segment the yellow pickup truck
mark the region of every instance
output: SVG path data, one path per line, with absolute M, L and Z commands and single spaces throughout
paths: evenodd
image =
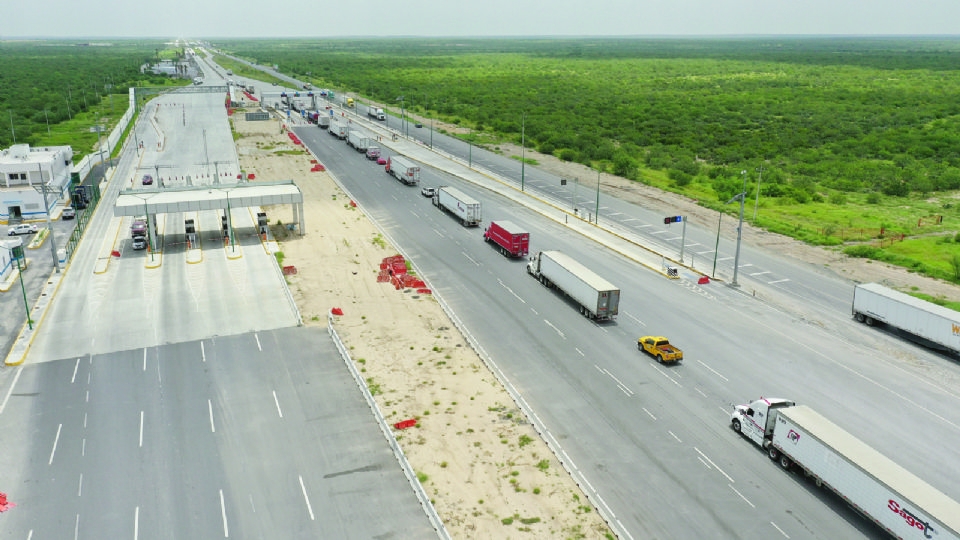
M 638 349 L 644 351 L 653 356 L 661 363 L 671 362 L 675 363 L 683 360 L 683 354 L 681 350 L 670 344 L 667 338 L 663 337 L 649 336 L 638 338 Z

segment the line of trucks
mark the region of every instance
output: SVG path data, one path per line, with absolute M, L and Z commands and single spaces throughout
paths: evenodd
M 902 539 L 924 538 L 942 540 L 960 540 L 960 504 L 950 498 L 808 407 L 783 399 L 761 399 L 735 407 L 730 419 L 732 428 L 762 448 L 785 469 L 799 468 L 819 486 L 827 487 L 872 521 L 895 537 Z
M 338 117 L 331 118 L 327 116 L 320 116 L 327 120 L 327 129 L 330 134 L 346 141 L 347 145 L 364 154 L 369 160 L 377 160 L 381 155 L 381 151 L 379 147 L 373 144 L 373 140 L 359 131 L 349 129 L 348 124 Z M 318 127 L 324 128 L 323 124 L 318 122 Z

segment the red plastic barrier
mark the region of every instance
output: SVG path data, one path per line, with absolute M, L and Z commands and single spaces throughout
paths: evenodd
M 432 292 L 430 289 L 422 288 L 415 291 L 419 294 L 432 294 Z
M 121 256 L 119 251 L 115 250 L 113 250 L 111 255 L 115 257 L 119 257 Z
M 255 174 L 251 173 L 247 175 L 247 179 L 250 180 L 254 180 L 255 178 Z
M 698 284 L 708 284 L 710 283 L 710 279 L 706 276 L 701 276 L 698 281 Z
M 404 429 L 415 426 L 417 422 L 416 419 L 409 419 L 393 424 L 394 428 L 399 430 Z
M 293 275 L 297 274 L 297 270 L 295 266 L 284 266 L 282 270 L 283 270 L 283 275 Z
M 352 207 L 356 207 L 358 205 L 352 200 L 351 199 L 350 204 Z
M 342 316 L 343 314 L 343 312 L 341 308 L 332 308 L 330 312 L 334 315 Z
M 0 493 L 0 512 L 3 512 L 7 510 L 16 506 L 16 504 L 9 502 L 5 493 Z

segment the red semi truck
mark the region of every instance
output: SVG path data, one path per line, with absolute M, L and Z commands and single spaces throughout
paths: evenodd
M 516 225 L 509 221 L 497 221 L 491 223 L 484 233 L 484 240 L 488 242 L 494 242 L 498 247 L 499 251 L 505 255 L 513 257 L 521 257 L 526 256 L 529 252 L 529 233 Z

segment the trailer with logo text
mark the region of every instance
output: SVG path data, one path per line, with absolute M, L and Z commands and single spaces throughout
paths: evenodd
M 855 319 L 868 325 L 882 323 L 906 333 L 907 337 L 924 345 L 939 349 L 944 349 L 955 354 L 960 354 L 960 312 L 882 286 L 876 283 L 855 285 L 852 312 Z
M 904 539 L 918 539 L 928 538 L 960 540 L 960 504 L 811 409 L 786 400 L 761 398 L 749 404 L 737 406 L 731 418 L 733 428 L 765 449 L 770 457 L 778 462 L 785 469 L 799 468 L 818 485 L 828 488 L 894 537 Z

